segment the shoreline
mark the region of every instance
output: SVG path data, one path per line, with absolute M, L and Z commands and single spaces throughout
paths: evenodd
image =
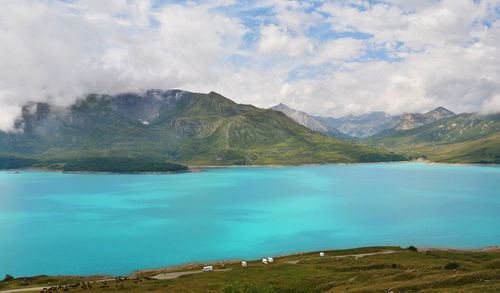
M 429 161 L 424 164 L 431 165 L 443 165 L 462 166 L 500 166 L 500 164 L 492 163 L 454 163 L 436 162 Z
M 219 260 L 205 263 L 201 262 L 193 262 L 180 265 L 167 266 L 163 267 L 140 270 L 135 271 L 125 276 L 128 277 L 133 277 L 141 274 L 145 274 L 161 272 L 169 272 L 186 269 L 190 267 L 199 266 L 213 265 L 230 264 L 238 263 L 244 260 L 248 262 L 258 261 L 261 259 L 252 259 L 248 260 L 244 259 L 230 259 L 226 260 Z M 486 247 L 472 249 L 455 248 L 447 247 L 427 247 L 417 248 L 418 252 L 435 251 L 462 252 L 496 252 L 496 251 L 500 252 L 500 246 L 490 246 Z M 372 248 L 378 246 L 374 246 L 370 247 L 363 247 L 340 249 L 323 250 L 313 251 L 306 251 L 272 256 L 276 259 L 285 257 L 296 256 L 307 254 L 311 254 L 318 253 L 321 251 L 326 252 L 331 252 L 338 251 L 355 249 Z M 405 248 L 402 249 L 406 250 Z
M 130 273 L 123 275 L 106 274 L 100 273 L 88 275 L 77 275 L 73 274 L 67 275 L 62 274 L 54 275 L 46 275 L 44 274 L 38 275 L 15 277 L 17 279 L 39 277 L 39 276 L 60 277 L 88 278 L 92 277 L 115 278 L 136 278 L 140 277 L 144 274 L 153 274 L 169 272 L 175 272 L 197 267 L 211 265 L 213 266 L 239 263 L 244 260 L 248 262 L 259 262 L 260 258 L 256 259 L 233 259 L 219 260 L 207 262 L 192 262 L 178 265 L 166 266 L 162 267 L 136 270 Z M 458 252 L 473 252 L 477 253 L 486 252 L 500 252 L 500 246 L 488 246 L 474 249 L 469 249 L 446 247 L 425 247 L 417 248 L 419 252 L 435 251 Z M 331 252 L 348 250 L 363 249 L 388 247 L 390 246 L 370 246 L 366 247 L 360 247 L 340 249 L 329 249 L 314 251 L 305 251 L 272 256 L 275 259 L 319 253 L 321 251 L 326 253 Z M 399 246 L 393 246 L 401 248 L 401 252 L 408 250 Z
M 224 168 L 236 168 L 240 167 L 245 168 L 250 168 L 269 167 L 273 168 L 292 167 L 296 167 L 319 166 L 342 165 L 362 165 L 385 164 L 394 164 L 420 162 L 426 162 L 424 161 L 410 160 L 412 161 L 394 161 L 372 162 L 364 162 L 346 163 L 348 162 L 342 163 L 343 162 L 335 163 L 306 163 L 302 164 L 282 165 L 278 164 L 260 165 L 256 164 L 248 165 L 194 165 L 188 166 L 191 168 L 205 168 L 209 169 Z
M 251 288 L 261 289 L 277 287 L 288 292 L 300 288 L 309 293 L 312 281 L 314 288 L 331 289 L 332 279 L 339 288 L 335 291 L 344 292 L 352 290 L 386 292 L 388 288 L 395 288 L 394 292 L 405 291 L 410 286 L 420 292 L 433 287 L 451 292 L 462 289 L 473 292 L 489 292 L 499 287 L 500 281 L 496 263 L 500 260 L 500 245 L 475 249 L 435 248 L 429 247 L 416 250 L 411 247 L 405 248 L 398 246 L 368 246 L 355 248 L 309 251 L 273 256 L 274 261 L 264 262 L 259 259 L 244 259 L 244 265 L 239 258 L 214 262 L 194 263 L 150 269 L 138 270 L 126 275 L 101 274 L 87 275 L 42 275 L 19 277 L 9 280 L 0 289 L 0 293 L 40 292 L 83 291 L 87 290 L 96 291 L 158 292 L 166 290 L 170 292 L 190 291 L 203 292 L 209 288 L 216 292 L 225 292 L 225 288 L 234 288 L 234 284 L 251 284 Z M 401 276 L 410 281 L 402 284 Z M 296 282 L 289 284 L 291 278 L 298 278 Z M 305 272 L 309 273 L 306 279 L 301 279 Z M 443 287 L 443 280 L 451 283 Z M 366 283 L 367 278 L 374 282 Z
M 209 169 L 228 168 L 239 168 L 237 167 L 246 168 L 250 168 L 269 167 L 273 168 L 290 167 L 296 167 L 319 166 L 344 165 L 363 165 L 386 164 L 393 164 L 416 163 L 423 163 L 427 165 L 440 165 L 463 166 L 500 166 L 500 164 L 490 163 L 453 163 L 435 162 L 428 160 L 412 160 L 408 161 L 399 161 L 377 162 L 370 162 L 348 163 L 309 163 L 305 164 L 285 165 L 274 164 L 264 165 L 193 165 L 188 167 L 192 168 L 205 168 Z
M 147 174 L 151 175 L 172 174 L 195 173 L 204 172 L 201 169 L 188 167 L 188 170 L 176 171 L 154 172 L 112 172 L 90 171 L 72 171 L 54 170 L 42 168 L 32 168 L 10 169 L 0 169 L 0 171 L 15 172 L 27 171 L 48 172 L 66 174 L 111 174 L 134 175 Z
M 287 165 L 275 164 L 261 165 L 257 164 L 247 165 L 189 165 L 187 170 L 177 171 L 155 172 L 111 172 L 89 171 L 72 171 L 54 170 L 42 168 L 31 168 L 9 169 L 0 169 L 0 171 L 18 172 L 23 171 L 27 171 L 50 172 L 68 174 L 121 174 L 138 175 L 142 174 L 157 175 L 172 174 L 195 173 L 205 172 L 203 169 L 239 168 L 272 168 L 295 167 L 322 166 L 334 166 L 363 165 L 386 164 L 395 164 L 414 163 L 418 162 L 423 163 L 426 165 L 438 165 L 461 166 L 500 166 L 500 164 L 492 163 L 454 163 L 436 162 L 428 160 L 412 160 L 408 161 L 399 161 L 377 162 L 338 163 L 311 163 Z

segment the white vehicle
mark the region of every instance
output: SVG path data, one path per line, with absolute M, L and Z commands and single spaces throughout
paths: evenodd
M 262 263 L 264 264 L 268 264 L 268 262 L 267 258 L 262 258 Z
M 245 267 L 247 266 L 247 262 L 246 261 L 242 261 L 241 264 L 244 268 Z
M 320 257 L 324 257 L 325 255 L 325 253 L 323 252 L 321 252 L 319 253 Z
M 213 266 L 206 266 L 204 267 L 203 268 L 203 272 L 213 271 Z
M 275 260 L 271 257 L 267 257 L 267 259 L 269 263 L 273 263 L 274 261 Z

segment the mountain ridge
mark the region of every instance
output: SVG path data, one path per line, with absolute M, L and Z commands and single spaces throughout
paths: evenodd
M 106 156 L 141 157 L 183 164 L 202 165 L 222 165 L 279 164 L 288 165 L 312 163 L 344 163 L 405 160 L 404 156 L 351 143 L 327 136 L 298 124 L 281 112 L 258 108 L 251 105 L 238 104 L 214 92 L 205 94 L 176 90 L 165 91 L 151 90 L 141 95 L 132 93 L 113 95 L 92 94 L 63 110 L 41 103 L 26 105 L 21 118 L 16 122 L 17 132 L 10 133 L 0 132 L 0 153 L 60 162 L 68 159 Z
M 310 115 L 305 112 L 293 109 L 282 103 L 278 104 L 269 108 L 270 109 L 282 112 L 289 117 L 300 124 L 311 129 L 322 133 L 329 136 L 339 138 L 345 140 L 351 139 L 350 136 L 343 133 L 335 128 L 331 126 L 327 123 L 315 118 L 315 117 Z
M 500 114 L 485 115 L 476 113 L 464 113 L 437 120 L 416 128 L 404 130 L 395 130 L 376 136 L 364 139 L 359 142 L 375 147 L 391 150 L 412 157 L 423 157 L 436 162 L 461 163 L 477 163 L 500 164 Z
M 388 129 L 395 130 L 406 130 L 416 128 L 433 122 L 441 119 L 450 117 L 456 115 L 456 114 L 449 110 L 441 106 L 425 113 L 406 113 L 402 114 L 393 126 Z
M 384 112 L 375 111 L 366 114 L 358 115 L 353 115 L 351 114 L 337 118 L 320 116 L 314 116 L 317 118 L 325 122 L 351 137 L 362 138 L 371 136 L 391 127 L 395 121 L 400 117 L 391 115 Z

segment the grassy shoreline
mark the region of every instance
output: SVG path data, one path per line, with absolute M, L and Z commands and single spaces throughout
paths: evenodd
M 335 163 L 313 164 L 308 164 L 286 165 L 277 165 L 273 164 L 267 165 L 198 165 L 188 166 L 191 168 L 204 168 L 211 169 L 222 168 L 226 168 L 249 167 L 249 168 L 256 167 L 274 167 L 278 168 L 285 167 L 295 167 L 318 166 L 343 165 L 362 165 L 385 164 L 399 164 L 420 162 L 429 165 L 443 165 L 466 166 L 500 166 L 500 164 L 490 163 L 453 163 L 435 162 L 427 160 L 411 160 L 407 161 L 399 161 L 377 162 L 355 163 Z
M 475 292 L 489 292 L 496 288 L 500 288 L 500 246 L 466 250 L 446 248 L 425 248 L 415 251 L 395 246 L 379 246 L 337 250 L 324 250 L 325 256 L 319 257 L 319 251 L 298 253 L 276 256 L 273 264 L 265 265 L 259 260 L 247 260 L 248 266 L 242 267 L 239 260 L 230 260 L 207 263 L 195 263 L 178 266 L 137 271 L 125 277 L 113 277 L 104 275 L 84 276 L 41 276 L 17 278 L 13 280 L 0 282 L 0 291 L 20 289 L 42 291 L 41 288 L 53 287 L 52 292 L 112 292 L 117 291 L 140 292 L 148 291 L 153 292 L 287 292 L 387 292 L 388 288 L 395 292 L 447 292 L 452 291 Z M 202 273 L 202 267 L 211 264 L 218 271 Z M 158 278 L 165 275 L 173 277 L 168 279 Z
M 187 170 L 160 172 L 109 172 L 87 171 L 66 171 L 58 169 L 36 168 L 3 169 L 0 169 L 0 171 L 7 171 L 12 172 L 27 171 L 50 172 L 69 174 L 143 174 L 172 174 L 195 173 L 204 172 L 204 169 L 236 168 L 272 168 L 295 167 L 320 166 L 364 165 L 383 164 L 399 164 L 420 162 L 429 165 L 439 165 L 462 166 L 500 166 L 500 164 L 486 163 L 449 163 L 435 162 L 427 160 L 424 161 L 420 160 L 413 160 L 409 161 L 378 162 L 356 163 L 336 163 L 314 164 L 284 165 L 277 165 L 273 164 L 267 165 L 198 165 L 188 166 Z
M 48 172 L 67 174 L 125 174 L 138 174 L 136 175 L 145 174 L 159 174 L 157 175 L 166 174 L 173 174 L 192 173 L 203 172 L 203 170 L 196 168 L 189 168 L 186 170 L 173 171 L 159 172 L 110 172 L 88 171 L 66 171 L 57 169 L 35 168 L 23 168 L 19 169 L 0 169 L 0 171 L 18 172 L 25 171 Z

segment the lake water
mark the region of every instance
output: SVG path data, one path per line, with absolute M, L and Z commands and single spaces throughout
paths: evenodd
M 135 270 L 198 262 L 204 262 L 227 259 L 250 259 L 294 252 L 378 245 L 471 248 L 500 245 L 500 166 L 457 166 L 404 163 L 398 164 L 345 165 L 272 168 L 234 168 L 210 169 L 205 172 L 168 175 L 129 175 L 67 174 L 25 171 L 15 175 L 5 171 L 0 172 L 0 276 L 9 273 L 16 276 L 71 274 L 84 275 L 101 273 L 117 275 L 128 274 Z

